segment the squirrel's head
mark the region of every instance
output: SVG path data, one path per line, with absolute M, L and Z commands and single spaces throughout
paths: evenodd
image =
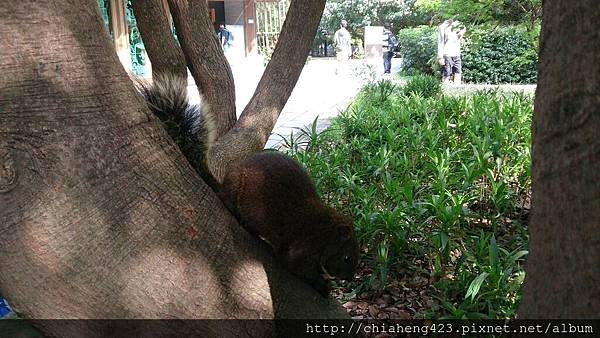
M 336 227 L 333 227 L 334 235 L 331 241 L 325 246 L 321 260 L 321 266 L 325 273 L 337 278 L 349 280 L 353 278 L 358 263 L 359 255 L 359 249 L 354 230 L 351 218 L 340 214 L 336 212 L 336 216 L 331 219 Z

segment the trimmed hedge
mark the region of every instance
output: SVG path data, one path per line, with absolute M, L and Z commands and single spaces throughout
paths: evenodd
M 400 53 L 403 59 L 403 66 L 404 70 L 410 73 L 421 73 L 434 75 L 434 71 L 431 65 L 431 60 L 436 57 L 437 49 L 437 27 L 423 26 L 416 26 L 418 27 L 402 29 L 397 34 L 400 44 Z
M 496 84 L 503 83 L 535 83 L 537 79 L 537 67 L 538 61 L 537 48 L 538 29 L 531 33 L 518 26 L 509 26 L 492 29 L 481 27 L 472 28 L 467 31 L 466 40 L 463 44 L 462 60 L 463 68 L 463 80 L 467 82 Z M 401 53 L 404 61 L 404 71 L 409 74 L 419 73 L 439 75 L 439 69 L 436 61 L 437 45 L 436 37 L 437 27 L 420 26 L 413 28 L 403 29 L 398 32 Z
M 537 32 L 528 32 L 523 28 L 513 26 L 511 27 L 503 27 L 492 30 L 475 30 L 470 36 L 470 42 L 466 44 L 463 53 L 463 79 L 469 82 L 497 84 L 502 83 L 535 83 L 537 79 L 537 67 L 538 63 L 537 46 Z

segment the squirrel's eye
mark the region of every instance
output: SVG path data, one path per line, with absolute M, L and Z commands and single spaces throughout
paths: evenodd
M 344 258 L 344 262 L 347 263 L 351 262 L 350 261 L 350 256 L 346 255 Z

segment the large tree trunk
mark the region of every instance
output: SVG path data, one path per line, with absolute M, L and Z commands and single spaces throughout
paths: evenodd
M 207 186 L 199 179 L 135 90 L 120 63 L 102 25 L 96 1 L 4 0 L 0 10 L 0 39 L 4 45 L 0 52 L 0 274 L 0 291 L 19 312 L 30 318 L 312 318 L 340 316 L 339 307 L 324 300 L 305 284 L 282 271 L 262 244 L 238 225 Z M 59 336 L 65 335 L 60 322 L 46 322 L 45 332 Z M 259 326 L 242 333 L 262 337 Z M 241 332 L 223 331 L 225 336 Z
M 144 44 L 147 53 L 152 65 L 152 72 L 154 76 L 163 73 L 173 73 L 187 80 L 187 70 L 185 58 L 182 51 L 177 45 L 172 35 L 169 19 L 169 14 L 166 10 L 163 0 L 133 0 L 132 4 L 136 19 Z
M 519 313 L 519 318 L 600 318 L 600 91 L 600 40 L 597 35 L 600 30 L 600 8 L 596 0 L 580 0 L 576 1 L 544 1 L 540 50 L 540 66 L 532 132 L 532 212 L 530 226 L 530 252 L 526 268 L 527 273 Z

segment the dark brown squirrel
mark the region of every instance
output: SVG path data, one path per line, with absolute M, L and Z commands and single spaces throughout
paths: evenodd
M 351 218 L 326 205 L 319 197 L 312 181 L 301 165 L 290 157 L 277 152 L 264 151 L 252 155 L 226 174 L 219 195 L 226 205 L 249 231 L 261 237 L 270 244 L 276 257 L 289 271 L 309 283 L 326 298 L 330 287 L 322 274 L 349 280 L 354 276 L 359 256 L 359 250 Z
M 205 158 L 214 140 L 214 125 L 212 116 L 203 104 L 195 106 L 188 103 L 185 80 L 174 76 L 156 76 L 153 84 L 137 83 L 149 107 L 163 122 L 167 130 L 194 168 L 245 228 L 270 244 L 278 261 L 291 272 L 308 283 L 326 298 L 329 291 L 329 286 L 323 274 L 348 280 L 353 277 L 359 257 L 359 250 L 351 219 L 328 206 L 320 200 L 313 182 L 300 164 L 289 157 L 277 152 L 259 152 L 243 161 L 226 174 L 223 183 L 219 183 L 207 168 Z

